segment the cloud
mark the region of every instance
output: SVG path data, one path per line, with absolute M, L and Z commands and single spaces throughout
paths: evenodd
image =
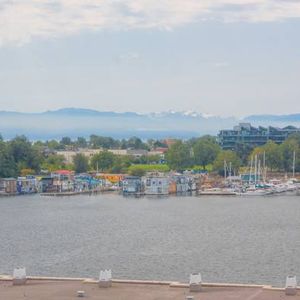
M 222 61 L 220 62 L 216 62 L 212 65 L 216 68 L 226 68 L 230 66 L 230 63 L 226 61 Z
M 113 30 L 148 29 L 171 30 L 179 26 L 195 22 L 203 22 L 207 20 L 215 20 L 227 22 L 243 21 L 248 22 L 267 22 L 284 20 L 288 18 L 300 18 L 300 1 L 290 0 L 34 0 L 0 0 L 0 45 L 11 44 L 21 45 L 36 37 L 41 38 L 54 38 L 62 36 L 75 34 L 85 30 L 95 31 L 108 29 Z

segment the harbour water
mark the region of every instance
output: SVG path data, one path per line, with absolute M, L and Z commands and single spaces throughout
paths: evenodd
M 100 269 L 112 268 L 114 278 L 166 280 L 186 281 L 190 273 L 200 271 L 205 282 L 229 282 L 283 285 L 287 274 L 300 275 L 300 197 L 293 194 L 283 194 L 276 196 L 253 197 L 211 196 L 188 197 L 136 198 L 127 198 L 114 194 L 99 194 L 94 196 L 82 195 L 67 197 L 42 197 L 38 195 L 0 198 L 0 274 L 11 274 L 15 266 L 26 266 L 28 274 L 33 275 L 81 277 L 96 277 Z

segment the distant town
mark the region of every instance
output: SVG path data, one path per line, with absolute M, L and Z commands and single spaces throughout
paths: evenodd
M 108 191 L 120 191 L 126 194 L 144 195 L 142 194 L 166 195 L 172 193 L 190 193 L 194 192 L 206 194 L 262 195 L 298 189 L 297 173 L 300 172 L 300 129 L 293 126 L 288 126 L 283 128 L 267 127 L 254 127 L 249 123 L 241 123 L 230 130 L 221 130 L 217 136 L 206 136 L 184 140 L 176 139 L 150 139 L 145 141 L 137 137 L 122 140 L 92 134 L 89 138 L 79 137 L 75 140 L 68 137 L 63 137 L 59 140 L 37 141 L 31 142 L 24 136 L 19 136 L 7 141 L 0 137 L 0 195 L 4 196 L 20 194 L 39 193 L 46 195 L 71 195 L 75 194 Z

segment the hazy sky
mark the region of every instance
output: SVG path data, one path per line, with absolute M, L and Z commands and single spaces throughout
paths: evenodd
M 241 116 L 256 113 L 291 113 L 300 112 L 300 0 L 55 0 L 0 0 L 0 110 L 41 111 L 66 107 L 80 107 L 104 110 L 144 112 L 174 110 L 178 111 L 191 110 L 210 114 Z

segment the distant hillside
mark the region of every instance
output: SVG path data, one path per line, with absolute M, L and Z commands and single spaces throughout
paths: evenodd
M 9 138 L 13 137 L 17 134 L 24 134 L 32 139 L 42 139 L 59 138 L 65 134 L 72 137 L 83 136 L 88 136 L 91 134 L 95 134 L 111 136 L 117 138 L 126 138 L 135 135 L 145 139 L 148 138 L 160 138 L 171 137 L 186 138 L 208 134 L 216 134 L 220 128 L 231 127 L 238 121 L 234 118 L 226 118 L 207 116 L 193 112 L 165 112 L 145 114 L 140 114 L 133 112 L 126 112 L 122 113 L 112 112 L 103 112 L 89 109 L 71 108 L 65 108 L 54 111 L 48 111 L 41 113 L 0 112 L 0 131 L 5 138 Z
M 285 123 L 283 122 L 290 123 L 300 123 L 300 113 L 296 113 L 298 114 L 280 115 L 252 115 L 245 118 L 244 120 L 251 122 L 274 122 Z
M 225 118 L 217 116 L 210 116 L 191 111 L 181 112 L 176 112 L 172 111 L 155 113 L 143 114 L 132 112 L 128 112 L 120 113 L 77 108 L 63 108 L 63 109 L 38 113 L 27 113 L 0 111 L 0 132 L 6 139 L 11 138 L 18 134 L 24 134 L 31 139 L 45 139 L 60 138 L 66 135 L 74 138 L 79 136 L 83 136 L 87 137 L 91 134 L 95 134 L 109 136 L 116 138 L 127 138 L 131 136 L 138 136 L 144 139 L 153 138 L 163 138 L 168 137 L 187 138 L 210 134 L 216 135 L 220 129 L 229 129 L 241 121 L 246 122 L 250 122 L 254 125 L 273 126 L 281 126 L 292 125 L 300 127 L 300 114 L 278 116 L 268 115 L 254 115 L 241 120 L 233 117 L 229 118 Z

